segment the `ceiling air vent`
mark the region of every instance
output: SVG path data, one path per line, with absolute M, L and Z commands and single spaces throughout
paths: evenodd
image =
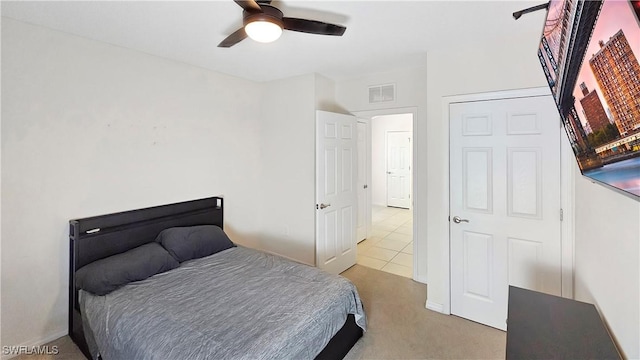
M 387 84 L 383 85 L 369 86 L 369 103 L 373 103 L 393 101 L 395 100 L 395 84 Z

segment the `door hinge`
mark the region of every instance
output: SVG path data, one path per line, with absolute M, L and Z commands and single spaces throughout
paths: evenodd
M 563 221 L 564 216 L 562 207 L 560 210 L 560 221 Z

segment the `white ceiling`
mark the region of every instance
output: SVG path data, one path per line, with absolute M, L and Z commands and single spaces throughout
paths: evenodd
M 1 10 L 3 16 L 166 58 L 256 81 L 265 81 L 316 72 L 336 80 L 357 77 L 364 74 L 424 64 L 427 52 L 447 47 L 483 44 L 488 39 L 528 37 L 541 31 L 545 11 L 527 15 L 516 21 L 511 17 L 512 12 L 537 4 L 543 1 L 283 1 L 272 2 L 289 17 L 302 17 L 345 25 L 348 29 L 343 37 L 322 36 L 285 31 L 279 40 L 270 44 L 263 44 L 247 39 L 230 48 L 218 48 L 216 44 L 242 25 L 242 9 L 231 0 L 211 1 L 39 1 L 2 1 Z M 533 53 L 538 41 L 536 34 L 531 40 Z

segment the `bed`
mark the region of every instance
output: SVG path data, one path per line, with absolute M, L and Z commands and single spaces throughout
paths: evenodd
M 180 262 L 172 269 L 163 271 L 146 279 L 129 283 L 104 294 L 90 292 L 84 282 L 86 270 L 115 258 L 126 256 L 146 259 L 159 246 L 155 239 L 175 229 L 215 228 L 223 235 L 223 198 L 208 198 L 70 221 L 69 335 L 87 357 L 111 359 L 125 358 L 238 359 L 246 358 L 277 359 L 289 358 L 342 359 L 361 336 L 366 326 L 366 318 L 356 289 L 348 280 L 311 267 L 258 251 L 234 245 L 204 257 L 180 259 L 180 253 L 169 253 Z

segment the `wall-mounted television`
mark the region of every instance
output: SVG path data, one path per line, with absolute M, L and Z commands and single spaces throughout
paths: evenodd
M 583 175 L 598 182 L 614 188 L 631 197 L 640 201 L 640 1 L 618 0 L 590 1 L 578 0 L 552 0 L 549 4 L 538 53 L 540 62 L 559 111 L 579 167 Z

